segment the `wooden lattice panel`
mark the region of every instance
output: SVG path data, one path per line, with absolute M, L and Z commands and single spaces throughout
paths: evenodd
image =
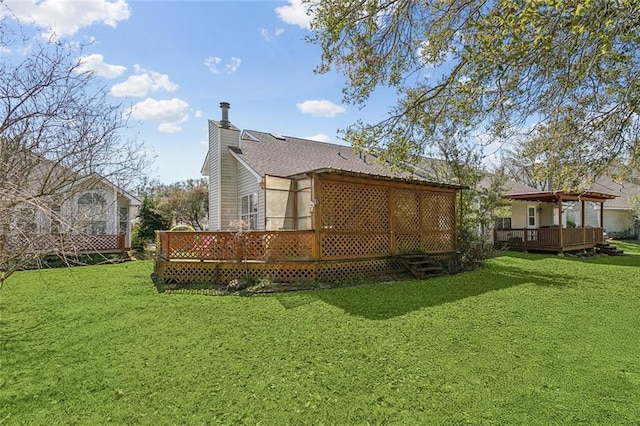
M 395 206 L 393 210 L 394 210 L 396 229 L 397 233 L 415 232 L 420 229 L 419 202 L 419 194 L 413 191 L 399 190 L 394 193 Z
M 454 233 L 430 232 L 426 233 L 422 234 L 421 239 L 422 249 L 421 251 L 425 253 L 440 252 L 455 251 Z
M 267 234 L 263 237 L 264 242 L 265 258 L 270 261 L 277 260 L 311 259 L 312 255 L 312 249 L 314 238 L 314 234 L 310 233 L 295 233 L 275 232 Z
M 314 281 L 316 274 L 315 264 L 310 262 L 292 262 L 290 263 L 249 263 L 241 264 L 223 263 L 218 265 L 216 277 L 216 283 L 221 284 L 225 284 L 234 279 L 239 279 L 247 276 L 252 278 L 256 281 L 263 279 L 268 279 L 274 282 L 284 283 L 293 282 Z
M 115 252 L 124 250 L 124 234 L 99 234 L 95 235 L 85 234 L 43 234 L 33 235 L 33 242 L 26 241 L 29 246 L 28 252 L 36 252 L 53 254 L 58 253 L 74 254 Z M 14 242 L 10 239 L 7 244 L 7 248 L 11 249 Z
M 346 281 L 355 279 L 377 277 L 392 274 L 396 274 L 403 271 L 402 265 L 394 259 L 371 259 L 369 260 L 362 260 L 347 262 L 340 262 L 320 263 L 318 266 L 318 280 L 321 282 L 327 282 Z
M 237 237 L 231 233 L 209 233 L 177 232 L 168 233 L 167 243 L 168 247 L 164 249 L 169 258 L 182 259 L 227 260 L 234 260 L 238 257 L 237 250 Z
M 438 193 L 422 192 L 423 210 L 423 218 L 424 228 L 430 230 L 449 230 L 455 228 L 455 205 L 454 194 L 442 193 Z
M 314 233 L 310 231 L 252 231 L 243 233 L 225 232 L 159 232 L 157 236 L 158 251 L 165 260 L 192 260 L 239 261 L 293 260 L 310 259 L 312 255 L 312 248 L 314 244 Z
M 321 245 L 322 259 L 342 259 L 388 255 L 390 253 L 389 234 L 342 234 L 324 233 L 321 237 Z
M 421 197 L 422 201 L 422 251 L 427 252 L 442 252 L 455 250 L 455 194 L 451 193 L 439 193 L 423 192 Z
M 420 234 L 399 234 L 395 236 L 396 240 L 396 250 L 397 254 L 404 254 L 417 253 L 422 251 L 421 236 Z
M 388 203 L 389 199 L 388 190 L 380 187 L 330 182 L 321 182 L 321 196 L 320 200 L 322 207 L 322 229 L 329 229 L 339 231 L 352 231 L 365 232 L 386 231 L 389 227 Z
M 155 269 L 158 278 L 168 283 L 207 283 L 224 285 L 235 279 L 251 277 L 256 281 L 265 278 L 275 282 L 313 281 L 316 276 L 316 267 L 314 262 L 269 263 L 207 262 L 173 261 L 166 261 L 156 260 Z
M 332 282 L 377 277 L 400 273 L 405 270 L 397 259 L 391 258 L 374 259 L 333 262 L 288 262 L 260 263 L 169 261 L 156 260 L 154 269 L 158 278 L 167 283 L 207 283 L 224 285 L 235 279 L 251 277 L 255 280 L 268 279 L 274 282 L 302 282 L 309 281 Z

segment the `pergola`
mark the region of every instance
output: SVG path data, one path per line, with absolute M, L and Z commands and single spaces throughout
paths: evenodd
M 604 223 L 604 201 L 616 198 L 616 195 L 593 191 L 574 192 L 564 191 L 541 191 L 537 192 L 515 193 L 506 194 L 504 198 L 520 201 L 539 202 L 557 205 L 558 218 L 562 218 L 562 206 L 564 201 L 579 201 L 581 205 L 581 226 L 577 229 L 562 228 L 560 221 L 558 228 L 544 229 L 517 229 L 501 230 L 495 236 L 497 242 L 503 242 L 511 248 L 528 249 L 535 249 L 549 251 L 558 251 L 575 250 L 592 248 L 604 241 L 602 224 Z M 600 204 L 600 228 L 585 228 L 585 202 L 594 202 Z

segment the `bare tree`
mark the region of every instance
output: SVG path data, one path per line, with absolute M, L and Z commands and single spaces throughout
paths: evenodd
M 92 74 L 80 70 L 76 52 L 63 42 L 30 42 L 28 47 L 23 39 L 24 55 L 1 55 L 0 60 L 0 285 L 16 270 L 60 248 L 55 247 L 53 235 L 61 228 L 71 232 L 77 227 L 78 217 L 70 221 L 63 210 L 64 203 L 92 184 L 91 176 L 99 176 L 121 186 L 137 178 L 148 163 L 140 144 L 122 138 L 121 133 L 127 125 L 122 106 L 108 103 L 106 90 L 100 86 Z M 7 29 L 0 20 L 0 47 L 7 47 Z M 47 233 L 43 234 L 41 224 L 46 224 Z

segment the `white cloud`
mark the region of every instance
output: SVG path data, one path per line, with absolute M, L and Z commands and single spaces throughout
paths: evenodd
M 262 37 L 267 41 L 271 41 L 277 37 L 283 34 L 285 30 L 281 28 L 277 28 L 272 32 L 265 28 L 262 28 L 260 31 Z
M 331 138 L 328 135 L 321 133 L 315 135 L 306 137 L 304 139 L 312 140 L 322 142 L 327 142 L 327 143 L 331 142 Z
M 241 63 L 241 59 L 237 57 L 231 57 L 229 61 L 224 65 L 222 58 L 218 57 L 209 57 L 204 61 L 204 65 L 214 74 L 226 73 L 230 74 L 234 72 L 239 68 Z
M 79 61 L 78 72 L 87 72 L 91 71 L 100 77 L 109 78 L 115 78 L 121 75 L 126 71 L 126 67 L 117 65 L 105 64 L 103 55 L 99 54 L 92 54 L 90 55 L 84 55 L 79 57 Z
M 203 115 L 202 111 L 200 110 L 196 110 L 194 114 L 195 118 L 201 118 Z
M 0 54 L 9 54 L 13 51 L 11 49 L 4 46 L 0 46 Z
M 143 97 L 152 92 L 156 92 L 160 90 L 171 92 L 178 90 L 179 86 L 169 80 L 168 75 L 144 69 L 135 64 L 134 68 L 136 75 L 130 77 L 122 83 L 119 83 L 113 86 L 110 91 L 113 96 L 118 97 Z
M 101 23 L 115 28 L 118 23 L 130 17 L 130 10 L 126 0 L 91 0 L 79 1 L 57 0 L 4 0 L 3 7 L 0 11 L 0 17 L 7 16 L 16 18 L 22 23 L 36 26 L 44 29 L 42 33 L 44 37 L 57 39 L 64 36 L 74 34 L 83 27 L 88 27 L 97 23 Z
M 169 100 L 157 100 L 152 98 L 148 98 L 130 108 L 127 112 L 134 118 L 143 121 L 157 121 L 161 122 L 157 130 L 166 133 L 174 133 L 181 130 L 180 124 L 184 123 L 188 119 L 191 109 L 188 103 L 178 98 L 174 98 Z
M 289 0 L 289 5 L 277 7 L 276 6 L 275 11 L 279 18 L 287 24 L 296 25 L 304 29 L 310 29 L 310 24 L 312 19 L 312 15 L 309 11 L 309 4 L 303 3 L 303 0 Z
M 317 117 L 333 117 L 346 111 L 344 107 L 332 103 L 332 102 L 322 99 L 324 100 L 308 100 L 301 103 L 296 104 L 298 108 L 302 113 L 306 114 L 310 114 Z

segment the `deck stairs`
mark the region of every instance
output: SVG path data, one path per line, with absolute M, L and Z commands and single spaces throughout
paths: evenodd
M 399 258 L 403 265 L 417 278 L 422 279 L 440 276 L 445 274 L 444 268 L 442 267 L 440 263 L 427 255 L 419 254 L 413 254 L 411 255 L 401 255 Z
M 597 243 L 596 246 L 598 253 L 610 255 L 623 255 L 624 251 L 611 244 L 607 242 L 602 242 L 604 243 Z

